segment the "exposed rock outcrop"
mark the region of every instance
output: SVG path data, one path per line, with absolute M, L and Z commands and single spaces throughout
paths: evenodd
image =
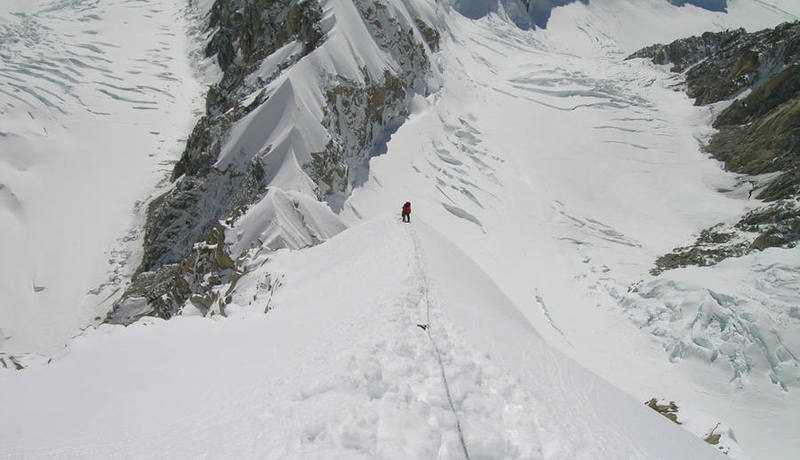
M 5 369 L 9 369 L 20 370 L 24 369 L 24 365 L 19 361 L 19 359 L 12 355 L 9 355 L 4 353 L 0 353 L 0 366 Z
M 679 408 L 675 402 L 671 401 L 667 404 L 659 404 L 659 400 L 653 398 L 648 401 L 644 404 L 670 420 L 677 424 L 681 424 L 678 420 L 678 414 Z
M 126 293 L 124 298 L 117 303 L 108 317 L 109 322 L 123 324 L 128 324 L 145 315 L 168 318 L 178 313 L 188 302 L 203 314 L 216 313 L 225 314 L 224 306 L 231 301 L 229 295 L 238 280 L 244 273 L 240 263 L 231 257 L 225 245 L 225 228 L 220 223 L 206 233 L 205 241 L 195 244 L 190 253 L 181 263 L 163 265 L 157 271 L 141 273 Z M 221 295 L 218 287 L 225 285 L 226 291 Z
M 800 24 L 796 22 L 781 25 L 775 28 L 748 34 L 744 29 L 730 30 L 715 33 L 707 32 L 700 36 L 678 40 L 667 45 L 656 44 L 633 53 L 629 58 L 647 58 L 658 64 L 673 64 L 671 70 L 678 73 L 686 72 L 687 94 L 694 99 L 696 105 L 704 105 L 729 99 L 737 95 L 742 91 L 757 85 L 795 60 L 800 56 Z

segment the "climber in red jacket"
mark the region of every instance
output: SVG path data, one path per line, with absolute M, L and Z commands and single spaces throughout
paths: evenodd
M 411 205 L 409 201 L 405 202 L 402 208 L 402 214 L 401 212 L 403 222 L 405 222 L 410 223 Z

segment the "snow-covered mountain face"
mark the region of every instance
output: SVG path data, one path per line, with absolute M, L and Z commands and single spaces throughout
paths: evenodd
M 545 458 L 577 455 L 576 445 L 589 444 L 593 456 L 700 458 L 720 449 L 740 458 L 793 458 L 799 451 L 794 419 L 798 408 L 798 250 L 773 248 L 704 268 L 691 267 L 650 274 L 656 259 L 720 222 L 732 224 L 761 203 L 749 197 L 749 178 L 725 172 L 699 148 L 713 136 L 712 121 L 731 101 L 698 108 L 684 93 L 684 77 L 643 59 L 625 59 L 639 48 L 705 32 L 744 27 L 752 31 L 799 18 L 798 6 L 791 0 L 706 2 L 595 0 L 570 2 L 387 0 L 266 1 L 232 0 L 148 3 L 58 1 L 3 18 L 3 100 L 14 129 L 3 128 L 3 189 L 7 253 L 31 266 L 3 262 L 10 303 L 1 307 L 4 362 L 31 363 L 25 352 L 51 350 L 98 316 L 112 323 L 137 323 L 129 329 L 107 325 L 91 333 L 56 365 L 1 378 L 14 391 L 98 371 L 108 388 L 138 379 L 115 379 L 116 368 L 96 353 L 149 349 L 131 373 L 145 373 L 160 351 L 181 343 L 173 365 L 159 366 L 172 388 L 188 389 L 206 368 L 226 361 L 227 350 L 242 358 L 222 367 L 218 389 L 268 383 L 274 395 L 258 394 L 250 420 L 277 413 L 297 422 L 290 430 L 271 420 L 241 427 L 236 446 L 246 452 L 250 432 L 284 430 L 278 444 L 257 451 L 278 457 L 294 452 L 383 456 L 409 445 L 406 455 L 460 457 L 459 443 L 491 457 Z M 642 422 L 643 432 L 671 431 L 626 408 L 619 430 L 604 431 L 594 422 L 614 409 L 590 410 L 584 425 L 559 422 L 556 435 L 547 431 L 559 409 L 538 421 L 524 417 L 530 388 L 548 396 L 555 386 L 589 405 L 600 385 L 578 370 L 561 380 L 535 377 L 539 358 L 554 375 L 564 374 L 558 352 L 525 355 L 525 344 L 549 350 L 522 322 L 528 320 L 548 343 L 641 401 L 654 397 L 678 401 L 683 426 L 704 438 L 720 434 L 718 447 L 696 450 L 683 438 L 659 455 L 652 438 L 631 444 L 632 426 Z M 171 178 L 142 211 L 141 254 L 111 253 L 125 261 L 99 290 L 109 265 L 99 255 L 129 228 L 132 203 L 152 192 L 162 172 Z M 407 341 L 408 328 L 434 323 L 403 306 L 418 305 L 427 276 L 441 284 L 441 328 L 428 337 L 440 353 Z M 184 57 L 193 48 L 195 65 L 218 69 L 202 110 L 191 115 L 198 86 Z M 241 351 L 233 337 L 270 351 L 275 374 L 245 372 L 259 356 Z M 445 435 L 431 438 L 376 423 L 390 419 L 428 422 Z M 433 229 L 415 237 L 392 221 L 404 200 L 413 201 L 412 229 L 421 221 Z M 338 371 L 349 386 L 312 386 L 293 399 L 295 373 L 314 381 Z M 467 378 L 461 390 L 434 391 L 424 383 L 454 373 Z M 184 375 L 175 370 L 205 346 L 219 351 Z M 181 413 L 208 393 L 186 391 L 163 417 Z M 22 37 L 44 48 L 45 63 L 31 64 Z M 78 145 L 81 155 L 50 157 L 35 152 Z M 125 433 L 132 420 L 106 414 L 97 418 Z M 89 199 L 113 225 L 102 227 L 86 214 Z M 283 356 L 281 331 L 305 331 Z M 364 403 L 351 416 L 339 417 L 334 408 L 349 401 Z M 201 316 L 220 321 L 183 318 L 167 324 L 144 317 Z M 44 438 L 19 437 L 19 449 L 34 449 Z M 80 111 L 65 103 L 46 105 L 52 98 L 81 99 Z M 188 423 L 195 441 L 215 430 Z M 150 31 L 132 42 L 123 25 Z M 236 395 L 235 407 L 251 407 L 253 397 Z M 496 364 L 516 385 L 492 378 Z M 558 408 L 574 407 L 575 401 L 558 393 Z M 209 420 L 223 414 L 222 404 L 203 413 Z M 136 163 L 158 147 L 143 138 L 171 145 Z M 64 225 L 53 226 L 57 209 L 64 209 Z M 42 37 L 32 23 L 60 33 Z M 188 45 L 186 26 L 202 43 Z M 128 271 L 134 281 L 115 292 Z M 363 350 L 375 350 L 382 358 L 370 361 Z M 329 362 L 328 346 L 344 358 Z M 130 165 L 108 154 L 110 144 Z M 32 125 L 47 120 L 47 136 Z M 122 402 L 105 393 L 107 408 Z M 207 333 L 232 338 L 206 342 Z M 58 194 L 71 208 L 41 193 Z M 157 162 L 178 161 L 169 172 Z M 398 317 L 383 321 L 384 306 Z M 380 333 L 362 334 L 378 321 Z M 318 249 L 303 250 L 343 233 Z M 149 398 L 144 390 L 126 404 Z M 428 378 L 413 364 L 424 361 Z M 112 449 L 132 447 L 121 439 Z M 153 439 L 145 427 L 137 435 Z

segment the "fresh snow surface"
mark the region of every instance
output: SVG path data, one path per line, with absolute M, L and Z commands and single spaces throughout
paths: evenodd
M 105 458 L 112 456 L 183 458 L 465 458 L 465 448 L 471 458 L 638 458 L 724 458 L 711 447 L 549 347 L 484 273 L 442 235 L 424 224 L 405 225 L 394 219 L 380 219 L 351 229 L 315 248 L 260 256 L 260 266 L 243 278 L 227 318 L 181 317 L 168 321 L 147 318 L 129 327 L 103 326 L 76 339 L 68 351 L 49 365 L 1 374 L 0 457 Z M 262 287 L 269 276 L 272 290 Z
M 4 0 L 0 6 L 0 251 L 0 293 L 0 352 L 53 352 L 97 317 L 104 317 L 126 274 L 134 268 L 144 202 L 171 169 L 203 104 L 203 91 L 188 60 L 192 46 L 188 41 L 186 0 L 120 0 L 82 1 Z
M 792 19 L 799 12 L 785 13 L 769 7 L 768 2 L 730 1 L 728 14 L 715 13 L 689 6 L 678 8 L 661 1 L 626 2 L 611 0 L 556 8 L 546 30 L 522 32 L 495 14 L 475 22 L 455 15 L 447 16 L 448 34 L 437 57 L 444 89 L 425 100 L 419 97 L 410 120 L 391 137 L 387 154 L 370 160 L 370 178 L 347 202 L 341 215 L 351 223 L 399 213 L 402 202 L 411 200 L 415 214 L 452 240 L 487 272 L 548 342 L 642 401 L 655 397 L 679 402 L 679 418 L 706 422 L 684 424 L 703 438 L 720 422 L 723 448 L 736 457 L 796 459 L 800 453 L 797 414 L 800 409 L 798 290 L 800 274 L 797 251 L 769 251 L 710 268 L 677 270 L 655 278 L 648 274 L 656 258 L 675 247 L 692 243 L 701 229 L 722 222 L 732 222 L 758 202 L 749 200 L 736 175 L 728 174 L 699 150 L 699 141 L 710 136 L 711 109 L 693 106 L 684 93 L 681 78 L 643 60 L 625 61 L 626 56 L 643 46 L 713 30 L 744 26 L 753 31 Z

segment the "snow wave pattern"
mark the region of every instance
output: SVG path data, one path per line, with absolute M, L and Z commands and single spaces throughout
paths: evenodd
M 96 115 L 111 116 L 111 112 L 99 111 L 95 107 L 116 103 L 122 103 L 138 110 L 156 110 L 160 99 L 172 100 L 173 96 L 165 87 L 178 82 L 178 77 L 169 71 L 170 53 L 165 53 L 171 42 L 170 37 L 183 31 L 173 31 L 166 20 L 159 27 L 158 47 L 148 49 L 144 55 L 133 55 L 119 68 L 119 60 L 109 56 L 124 53 L 119 44 L 110 43 L 104 38 L 109 19 L 107 15 L 108 10 L 121 7 L 144 20 L 154 20 L 165 11 L 157 5 L 135 0 L 119 0 L 109 3 L 94 1 L 57 1 L 31 13 L 13 13 L 6 24 L 0 24 L 0 114 L 4 115 L 12 111 L 22 111 L 47 113 L 52 118 L 61 119 L 79 111 L 86 111 Z M 131 38 L 135 41 L 136 29 L 134 25 L 124 20 L 112 26 L 130 29 Z M 59 33 L 70 23 L 71 33 Z M 133 80 L 142 80 L 143 84 L 129 84 Z

